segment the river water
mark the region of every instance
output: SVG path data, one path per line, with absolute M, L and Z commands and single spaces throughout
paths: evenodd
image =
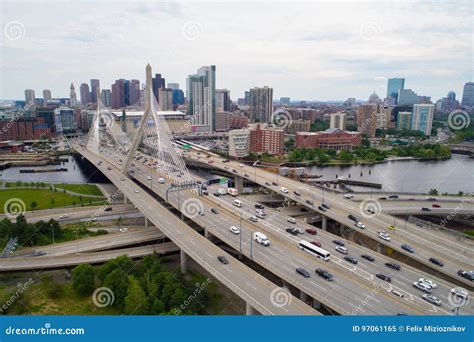
M 309 174 L 313 174 L 324 175 L 321 179 L 328 180 L 335 180 L 337 176 L 339 177 L 343 176 L 347 179 L 378 183 L 382 183 L 382 191 L 409 192 L 418 192 L 427 193 L 430 189 L 435 188 L 440 192 L 457 193 L 460 191 L 474 193 L 474 158 L 469 158 L 469 156 L 453 154 L 450 159 L 442 161 L 420 161 L 414 160 L 398 161 L 394 161 L 372 165 L 335 166 L 319 167 L 315 166 L 306 168 Z M 350 186 L 355 190 L 370 191 L 370 188 L 354 187 Z

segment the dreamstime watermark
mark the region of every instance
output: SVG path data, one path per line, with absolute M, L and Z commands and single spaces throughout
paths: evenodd
M 17 288 L 15 292 L 0 308 L 0 313 L 3 313 L 7 311 L 9 307 L 14 304 L 14 302 L 20 298 L 21 294 L 23 294 L 34 282 L 33 278 L 29 278 L 27 282 L 23 283 L 20 282 L 17 284 Z
M 199 22 L 193 21 L 187 21 L 182 27 L 182 34 L 185 39 L 191 41 L 198 39 L 201 37 L 204 31 L 202 26 Z
M 276 126 L 280 129 L 285 129 L 290 126 L 292 122 L 292 118 L 290 114 L 287 110 L 280 108 L 279 108 L 272 113 L 270 122 Z
M 204 210 L 203 204 L 199 199 L 193 198 L 187 198 L 181 205 L 181 212 L 187 217 L 191 218 L 195 218 L 201 214 Z
M 360 203 L 359 207 L 359 211 L 362 216 L 366 218 L 372 218 L 377 216 L 381 213 L 382 209 L 380 202 L 376 199 L 370 198 L 366 198 Z
M 109 288 L 107 287 L 99 287 L 94 291 L 92 296 L 92 300 L 95 306 L 99 308 L 103 308 L 114 304 L 115 298 L 114 292 Z
M 7 39 L 12 41 L 16 41 L 21 39 L 25 37 L 26 31 L 25 26 L 22 22 L 14 20 L 7 23 L 4 28 L 4 34 Z
M 468 127 L 470 124 L 470 117 L 469 115 L 466 111 L 457 109 L 451 112 L 448 117 L 448 125 L 451 129 L 456 130 L 461 130 Z
M 283 287 L 277 287 L 271 291 L 270 296 L 270 302 L 271 302 L 273 306 L 281 308 L 290 305 L 292 301 L 292 296 L 289 290 Z
M 360 300 L 360 304 L 356 305 L 352 304 L 353 306 L 353 311 L 352 309 L 351 315 L 355 315 L 357 314 L 365 311 L 364 308 L 371 304 L 369 303 L 376 300 L 375 299 L 376 295 L 378 295 L 381 290 L 385 290 L 382 285 L 381 282 L 373 287 L 370 293 L 370 294 L 365 295 L 365 297 Z
M 469 303 L 470 299 L 469 293 L 464 289 L 460 287 L 458 287 L 451 290 L 447 298 L 450 305 L 455 308 L 459 308 L 465 306 Z
M 92 224 L 96 219 L 98 217 L 104 214 L 109 206 L 108 204 L 104 204 L 96 211 L 94 213 L 87 221 L 83 222 L 83 225 L 88 226 L 92 225 Z M 122 193 L 121 191 L 117 189 L 117 191 L 113 193 L 110 197 L 110 203 L 114 203 Z
M 7 124 L 3 126 L 1 131 L 0 132 L 0 139 L 5 139 L 1 136 L 7 135 L 6 134 L 16 123 L 19 119 L 21 119 L 29 108 L 27 105 L 25 108 L 19 111 L 14 113 L 12 117 L 7 123 Z
M 447 223 L 453 219 L 458 213 L 458 212 L 464 208 L 464 204 L 469 203 L 471 198 L 473 197 L 473 194 L 469 194 L 467 195 L 462 197 L 462 200 L 461 200 L 459 205 L 458 205 L 450 211 L 451 212 L 440 221 L 440 225 L 443 227 L 445 227 Z
M 9 198 L 4 204 L 4 212 L 6 216 L 7 217 L 11 219 L 15 219 L 19 216 L 25 214 L 26 210 L 26 206 L 23 200 L 19 198 Z
M 174 309 L 174 313 L 175 315 L 179 315 L 201 294 L 211 283 L 211 279 L 207 278 L 204 282 L 200 283 L 195 283 L 195 288 L 192 294 L 189 295 L 185 300 L 179 307 Z
M 375 22 L 371 21 L 367 21 L 367 22 L 362 23 L 359 28 L 359 31 L 362 38 L 368 41 L 370 41 L 376 38 L 381 32 L 380 26 Z

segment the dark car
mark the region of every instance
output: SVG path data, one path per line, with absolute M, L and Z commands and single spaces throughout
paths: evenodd
M 231 170 L 235 173 L 237 173 L 239 172 L 235 169 L 233 169 Z
M 310 276 L 309 272 L 303 268 L 296 268 L 296 272 L 306 278 L 309 278 Z
M 265 185 L 270 186 L 272 185 L 271 182 L 266 181 L 265 184 Z
M 246 177 L 250 177 L 249 174 L 245 173 L 244 176 Z
M 355 222 L 359 220 L 353 215 L 351 213 L 349 216 L 348 214 L 348 219 L 349 219 Z
M 359 261 L 355 258 L 351 256 L 345 256 L 344 259 L 345 260 L 353 264 L 357 264 L 358 262 Z
M 327 209 L 330 209 L 331 208 L 330 205 L 327 204 L 323 202 L 321 205 L 323 207 Z
M 259 203 L 257 203 L 256 205 L 255 203 L 255 208 L 260 209 L 264 209 L 265 208 L 264 205 L 263 205 Z
M 311 235 L 316 235 L 317 233 L 318 232 L 314 229 L 309 228 L 305 230 L 307 231 L 306 232 Z
M 335 244 L 339 246 L 345 246 L 345 243 L 343 241 L 339 240 L 333 240 L 332 242 Z
M 361 257 L 371 262 L 375 261 L 375 258 L 372 256 L 367 254 L 363 254 L 362 256 L 361 254 Z
M 294 191 L 294 195 L 297 196 L 301 196 L 301 195 L 298 191 Z
M 221 196 L 220 193 L 216 192 L 214 192 L 213 195 L 217 197 L 220 197 Z
M 108 207 L 103 210 L 105 211 L 112 211 L 112 207 Z
M 382 280 L 390 283 L 391 281 L 391 277 L 383 273 L 378 273 L 377 272 L 376 277 Z
M 333 281 L 334 279 L 333 275 L 329 272 L 323 269 L 319 268 L 318 267 L 315 271 L 315 273 L 322 277 L 328 281 Z
M 421 210 L 424 211 L 431 211 L 431 209 L 426 207 L 422 207 Z
M 401 266 L 399 264 L 391 262 L 387 262 L 386 264 L 385 262 L 385 266 L 386 266 L 395 270 L 399 271 L 401 268 Z
M 324 208 L 321 204 L 320 206 L 319 204 L 318 209 L 324 212 L 328 209 Z
M 274 182 L 272 182 L 273 187 L 274 186 L 278 186 L 278 183 Z
M 286 232 L 291 234 L 295 236 L 299 234 L 298 233 L 296 229 L 290 228 L 288 228 L 284 230 L 286 231 Z
M 314 203 L 314 202 L 310 200 L 306 200 L 306 203 L 310 205 L 313 205 Z
M 474 273 L 473 271 L 469 271 L 459 270 L 457 273 L 459 276 L 471 281 L 474 281 Z
M 430 259 L 429 257 L 429 261 L 434 264 L 438 266 L 443 267 L 444 265 L 444 263 L 440 260 L 436 258 L 431 257 Z
M 207 185 L 203 184 L 201 187 L 202 190 L 207 190 Z
M 229 263 L 228 259 L 224 256 L 218 256 L 217 258 L 220 262 L 224 264 L 228 264 Z
M 208 196 L 209 194 L 209 192 L 207 191 L 202 191 L 202 193 L 203 195 Z
M 218 214 L 219 213 L 218 209 L 214 208 L 211 208 L 211 212 L 215 214 Z
M 400 197 L 397 195 L 391 195 L 387 197 L 390 199 L 397 199 Z
M 406 251 L 411 252 L 409 253 L 414 253 L 415 251 L 410 245 L 406 244 L 402 244 L 401 247 L 403 249 Z
M 318 247 L 321 247 L 321 242 L 317 241 L 318 240 L 314 240 L 310 242 L 312 244 Z
M 441 206 L 437 204 L 432 204 L 432 207 L 435 208 L 441 208 Z
M 387 197 L 380 197 L 379 200 L 387 200 Z

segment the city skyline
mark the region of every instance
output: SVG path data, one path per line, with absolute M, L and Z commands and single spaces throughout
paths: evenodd
M 4 50 L 0 99 L 23 99 L 24 89 L 34 89 L 38 95 L 44 89 L 50 89 L 54 97 L 67 97 L 71 81 L 78 89 L 80 84 L 94 78 L 100 79 L 102 89 L 109 89 L 116 78 L 137 79 L 143 82 L 143 66 L 148 62 L 169 81 L 184 84 L 187 76 L 202 65 L 216 65 L 219 70 L 215 88 L 229 88 L 233 100 L 243 96 L 244 91 L 258 85 L 267 85 L 275 90 L 274 98 L 286 96 L 296 100 L 344 100 L 350 96 L 364 101 L 374 90 L 381 98 L 385 95 L 387 78 L 402 77 L 406 80 L 405 87 L 438 100 L 452 90 L 460 97 L 464 84 L 471 78 L 472 54 L 469 37 L 471 29 L 468 2 L 430 4 L 397 2 L 397 7 L 388 1 L 361 4 L 349 3 L 339 6 L 319 2 L 293 6 L 291 10 L 284 4 L 272 4 L 271 14 L 261 17 L 270 4 L 266 2 L 257 3 L 244 19 L 238 14 L 242 7 L 227 4 L 213 3 L 212 11 L 205 3 L 193 2 L 186 4 L 160 0 L 152 5 L 135 3 L 122 3 L 119 9 L 99 1 L 90 19 L 81 20 L 81 15 L 86 9 L 77 4 L 63 4 L 56 9 L 33 4 L 6 2 L 4 4 L 5 12 L 5 36 L 9 24 L 18 22 L 21 30 L 19 39 L 3 39 L 1 45 Z M 59 12 L 65 9 L 77 15 L 66 22 Z M 333 14 L 336 9 L 344 20 L 343 26 Z M 166 26 L 168 35 L 157 35 L 162 25 Z M 425 11 L 421 19 L 417 13 L 417 8 Z M 54 17 L 54 24 L 42 26 Z M 253 23 L 258 16 L 260 23 Z M 121 15 L 113 16 L 119 10 Z M 67 49 L 60 47 L 66 43 Z

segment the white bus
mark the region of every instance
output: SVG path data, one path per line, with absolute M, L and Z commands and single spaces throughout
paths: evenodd
M 314 245 L 307 241 L 301 240 L 299 244 L 299 248 L 325 261 L 329 261 L 330 257 L 330 253 L 327 251 Z
M 227 191 L 228 194 L 232 196 L 237 196 L 238 194 L 238 190 L 234 188 L 228 188 Z

